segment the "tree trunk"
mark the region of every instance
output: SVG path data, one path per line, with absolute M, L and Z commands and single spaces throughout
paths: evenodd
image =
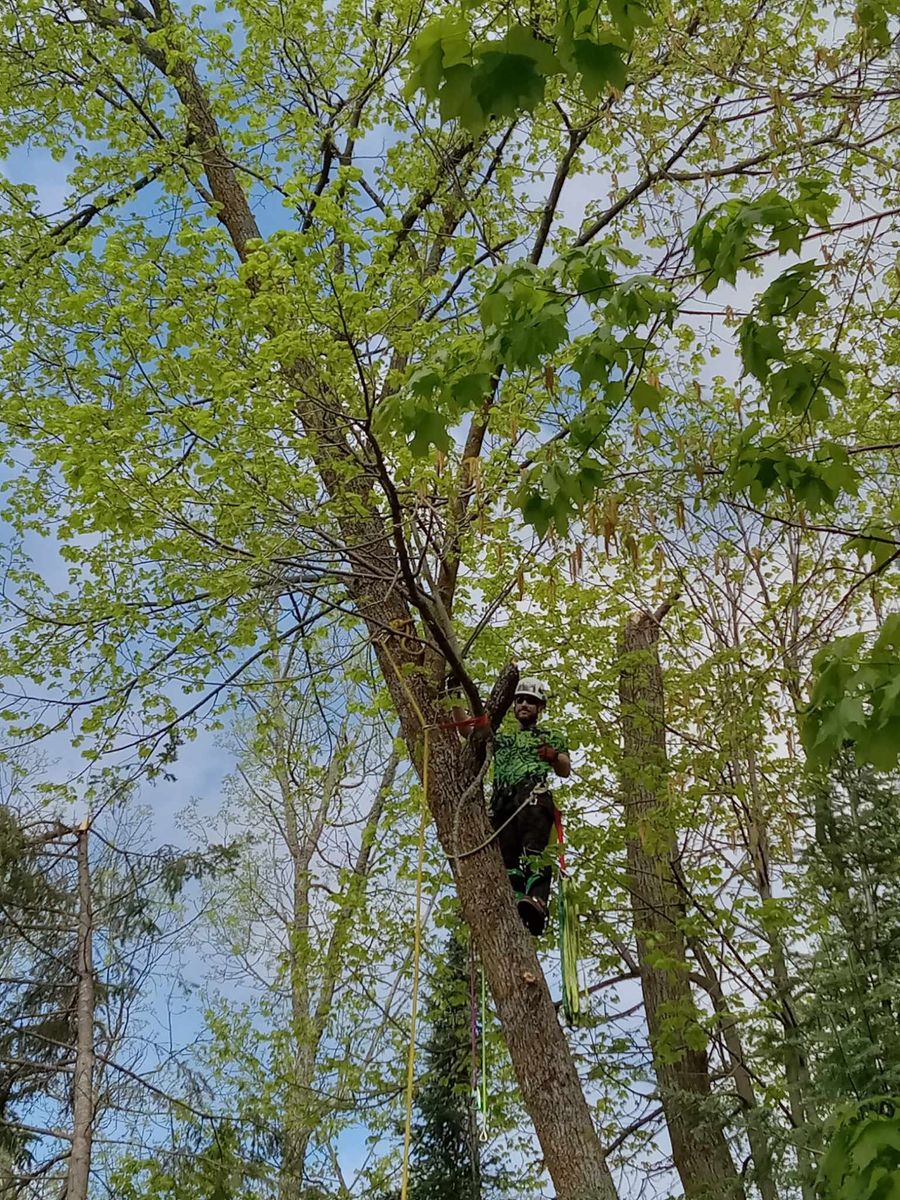
M 372 850 L 387 798 L 391 793 L 399 757 L 392 753 L 384 770 L 380 784 L 366 818 L 353 868 L 353 875 L 343 895 L 325 954 L 314 1005 L 306 973 L 312 968 L 312 957 L 308 934 L 308 904 L 306 887 L 298 901 L 297 886 L 299 844 L 296 834 L 296 817 L 285 822 L 292 856 L 297 846 L 298 857 L 294 859 L 295 879 L 294 918 L 301 923 L 292 933 L 292 941 L 301 933 L 303 951 L 291 965 L 291 999 L 295 1048 L 292 1083 L 293 1095 L 288 1104 L 283 1123 L 284 1144 L 280 1193 L 282 1200 L 297 1195 L 305 1180 L 305 1164 L 310 1139 L 319 1121 L 320 1112 L 311 1101 L 318 1052 L 332 1008 L 335 991 L 340 980 L 343 950 L 354 918 L 364 900 Z M 302 869 L 308 870 L 308 856 Z M 294 957 L 298 949 L 294 940 Z
M 65 1200 L 87 1200 L 91 1157 L 94 1114 L 94 1037 L 95 985 L 92 947 L 93 921 L 88 850 L 89 831 L 86 821 L 76 833 L 77 888 L 78 906 L 76 950 L 76 1052 L 73 1081 L 73 1134 L 66 1181 Z
M 709 1196 L 721 1200 L 745 1195 L 720 1122 L 715 1115 L 706 1044 L 691 990 L 685 943 L 679 923 L 685 913 L 672 866 L 677 851 L 675 835 L 665 813 L 668 763 L 665 741 L 664 686 L 657 645 L 664 607 L 656 615 L 645 613 L 627 623 L 623 632 L 620 692 L 623 750 L 621 777 L 623 809 L 626 823 L 629 885 L 643 996 L 656 1078 L 671 1140 L 673 1159 L 687 1197 Z
M 480 770 L 484 748 L 474 740 L 461 748 L 455 731 L 440 729 L 444 711 L 430 706 L 421 677 L 410 676 L 405 686 L 419 690 L 416 702 L 429 726 L 428 801 L 442 846 L 449 856 L 464 918 L 471 929 L 506 1041 L 525 1107 L 534 1123 L 546 1167 L 552 1179 L 558 1200 L 615 1200 L 616 1190 L 531 938 L 520 921 L 506 874 L 487 817 Z M 416 767 L 423 775 L 423 737 L 416 735 L 419 722 L 398 676 L 387 674 Z M 487 709 L 497 723 L 508 706 L 518 674 L 509 668 L 497 685 Z
M 288 748 L 280 698 L 275 707 L 276 735 L 281 734 L 281 744 L 276 751 L 274 768 L 282 799 L 285 835 L 292 863 L 292 890 L 289 961 L 293 1060 L 282 1122 L 283 1149 L 280 1191 L 283 1200 L 298 1195 L 303 1182 L 307 1145 L 317 1120 L 311 1100 L 319 1038 L 315 1037 L 311 1017 L 311 977 L 313 969 L 309 905 L 310 865 L 324 827 L 338 779 L 343 751 L 339 744 L 327 767 L 317 810 L 312 816 L 311 826 L 304 840 L 300 841 L 295 792 L 287 767 Z

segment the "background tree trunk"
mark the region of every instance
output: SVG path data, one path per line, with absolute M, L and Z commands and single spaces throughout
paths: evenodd
M 668 762 L 665 740 L 665 711 L 663 679 L 658 650 L 660 624 L 666 605 L 655 614 L 644 613 L 626 623 L 621 640 L 620 694 L 623 754 L 621 772 L 622 802 L 627 830 L 627 857 L 630 895 L 641 983 L 655 1071 L 672 1147 L 673 1160 L 687 1196 L 743 1197 L 744 1193 L 721 1124 L 714 1111 L 707 1050 L 691 989 L 684 937 L 679 924 L 684 908 L 671 865 L 677 852 L 674 830 L 665 815 Z
M 73 1081 L 73 1133 L 64 1200 L 87 1200 L 91 1158 L 94 1115 L 94 1032 L 95 986 L 92 948 L 93 918 L 88 848 L 89 828 L 86 820 L 76 834 L 77 884 L 78 907 L 76 953 L 77 992 L 76 997 L 76 1052 Z
M 801 1193 L 804 1200 L 813 1200 L 816 1169 L 808 1144 L 811 1116 L 808 1098 L 811 1092 L 808 1067 L 802 1045 L 791 980 L 783 938 L 776 928 L 765 930 L 769 944 L 772 983 L 783 1033 L 783 1060 L 791 1118 L 797 1132 L 797 1155 L 801 1178 Z M 760 791 L 755 751 L 752 745 L 746 748 L 743 759 L 739 751 L 735 752 L 733 763 L 735 781 L 742 794 L 746 796 L 746 816 L 754 882 L 760 898 L 764 903 L 773 899 L 771 863 L 768 834 Z M 744 775 L 744 761 L 747 768 L 746 781 Z

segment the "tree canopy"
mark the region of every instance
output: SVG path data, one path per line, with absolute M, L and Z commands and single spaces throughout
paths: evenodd
M 93 1172 L 147 1196 L 422 1194 L 398 1144 L 411 985 L 421 972 L 412 925 L 452 923 L 457 901 L 491 992 L 496 1132 L 522 1195 L 550 1184 L 564 1200 L 670 1194 L 812 1199 L 819 1188 L 892 1196 L 896 1059 L 891 1017 L 892 817 L 900 743 L 898 340 L 896 3 L 634 0 L 443 6 L 349 0 L 187 6 L 172 0 L 11 0 L 0 17 L 0 426 L 7 548 L 1 595 L 4 744 L 11 762 L 34 741 L 76 750 L 85 766 L 49 772 L 46 806 L 82 805 L 85 837 L 110 806 L 128 822 L 135 788 L 172 789 L 191 740 L 219 734 L 232 772 L 227 803 L 186 820 L 191 853 L 228 843 L 236 874 L 190 883 L 224 987 L 199 1007 L 207 1042 L 184 1069 L 203 1079 L 197 1094 L 163 1092 L 169 1139 L 131 1126 L 125 1149 L 111 1135 Z M 484 808 L 491 740 L 509 705 L 518 668 L 549 676 L 552 718 L 575 747 L 575 782 L 562 791 L 584 947 L 585 1025 L 565 1034 L 558 1023 L 556 960 L 519 925 Z M 88 1003 L 90 907 L 83 905 L 72 980 Z M 98 1034 L 83 1010 L 76 1078 Z M 425 937 L 421 958 L 437 979 L 441 942 Z M 478 724 L 461 739 L 451 711 L 462 702 Z M 73 1065 L 30 1055 L 28 1077 Z M 19 859 L 10 887 L 34 889 L 35 873 Z M 878 1096 L 857 1082 L 864 1061 L 886 1089 Z M 427 1038 L 439 1045 L 441 1005 L 434 1001 Z M 18 1190 L 43 1196 L 25 1170 Z

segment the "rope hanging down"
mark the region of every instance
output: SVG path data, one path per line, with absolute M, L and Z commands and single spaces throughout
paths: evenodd
M 470 1057 L 470 1102 L 477 1117 L 477 1128 L 478 1140 L 484 1142 L 488 1140 L 489 1097 L 487 1075 L 486 1017 L 486 984 L 483 963 L 478 962 L 470 933 L 469 944 Z M 476 962 L 478 963 L 480 978 L 480 1027 L 476 981 Z M 470 1152 L 474 1160 L 477 1153 L 473 1132 Z M 479 1062 L 479 1031 L 480 1035 L 480 1067 Z
M 414 1083 L 414 1074 L 421 951 L 422 899 L 424 864 L 425 836 L 428 817 L 428 784 L 429 730 L 426 725 L 423 729 L 423 795 L 419 827 L 416 880 L 416 896 L 413 957 L 413 972 L 410 1029 L 410 1038 L 407 1059 L 403 1162 L 402 1167 L 401 1200 L 407 1200 Z
M 404 1138 L 401 1178 L 400 1200 L 407 1200 L 409 1183 L 409 1170 L 414 1084 L 414 1075 L 421 955 L 422 900 L 425 848 L 425 839 L 429 810 L 429 763 L 430 753 L 429 736 L 432 726 L 427 723 L 415 696 L 398 667 L 386 642 L 382 640 L 381 645 L 420 725 L 423 740 L 422 753 L 422 788 L 423 792 L 419 825 L 416 876 L 416 896 L 413 953 L 413 971 L 409 1043 L 406 1072 Z

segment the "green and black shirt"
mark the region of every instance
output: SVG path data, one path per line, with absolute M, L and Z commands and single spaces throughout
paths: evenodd
M 496 809 L 527 785 L 533 786 L 547 779 L 552 770 L 552 765 L 538 756 L 538 748 L 542 745 L 549 745 L 559 753 L 568 753 L 568 744 L 563 736 L 541 727 L 536 726 L 531 729 L 525 730 L 518 728 L 509 732 L 501 731 L 496 734 L 494 740 L 493 805 Z

